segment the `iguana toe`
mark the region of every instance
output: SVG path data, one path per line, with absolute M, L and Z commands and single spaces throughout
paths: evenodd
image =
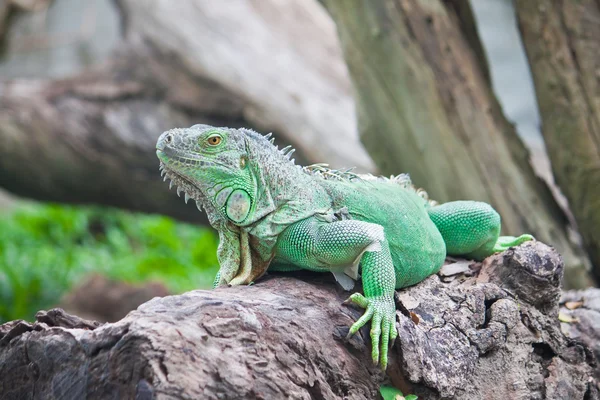
M 529 234 L 524 234 L 518 237 L 508 236 L 500 236 L 494 246 L 493 251 L 494 253 L 501 252 L 506 250 L 510 247 L 517 246 L 525 242 L 529 241 L 534 240 L 533 236 Z
M 364 314 L 352 325 L 347 336 L 349 337 L 354 334 L 366 324 L 370 319 L 371 323 L 370 337 L 372 344 L 372 360 L 375 365 L 380 364 L 381 368 L 385 371 L 387 367 L 389 343 L 391 338 L 392 342 L 398 335 L 395 325 L 395 305 L 392 296 L 384 296 L 369 298 L 355 292 L 349 299 L 353 303 L 361 307 L 366 309 Z

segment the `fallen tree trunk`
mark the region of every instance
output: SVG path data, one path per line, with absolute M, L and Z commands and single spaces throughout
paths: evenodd
M 242 115 L 247 102 L 208 79 L 192 78 L 182 65 L 175 61 L 164 63 L 154 49 L 138 47 L 135 54 L 126 48 L 117 53 L 112 61 L 101 67 L 77 77 L 63 80 L 42 81 L 24 80 L 0 83 L 0 142 L 0 185 L 18 195 L 48 201 L 76 203 L 94 203 L 149 212 L 162 213 L 186 220 L 201 221 L 204 216 L 192 205 L 186 205 L 172 193 L 160 178 L 154 144 L 160 133 L 175 126 L 189 126 L 200 121 L 217 125 L 251 125 Z
M 189 220 L 200 220 L 201 216 L 192 205 L 185 206 L 160 180 L 155 152 L 156 138 L 166 129 L 204 123 L 220 126 L 245 127 L 274 132 L 278 144 L 297 146 L 297 160 L 310 163 L 328 162 L 337 167 L 357 167 L 364 171 L 373 171 L 374 165 L 358 140 L 350 83 L 331 20 L 318 3 L 268 0 L 255 4 L 250 0 L 240 0 L 233 8 L 222 2 L 188 1 L 176 4 L 143 0 L 119 0 L 124 33 L 119 49 L 104 65 L 66 79 L 0 81 L 0 186 L 19 195 L 49 201 L 95 203 L 166 214 Z
M 3 399 L 34 398 L 102 399 L 123 398 L 158 398 L 215 399 L 219 398 L 376 399 L 379 384 L 387 380 L 407 393 L 414 393 L 425 399 L 593 399 L 598 389 L 592 377 L 593 357 L 588 347 L 561 334 L 557 313 L 563 267 L 559 254 L 537 241 L 487 259 L 483 264 L 460 262 L 447 265 L 440 273 L 398 294 L 398 338 L 391 352 L 387 378 L 371 363 L 367 327 L 348 341 L 344 339 L 352 322 L 361 315 L 361 311 L 340 304 L 349 293 L 339 290 L 326 275 L 306 275 L 302 278 L 269 277 L 252 286 L 200 291 L 150 300 L 119 322 L 99 326 L 67 315 L 58 310 L 38 313 L 37 323 L 11 322 L 0 326 L 0 391 Z

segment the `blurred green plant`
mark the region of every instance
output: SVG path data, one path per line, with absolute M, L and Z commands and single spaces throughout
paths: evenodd
M 79 282 L 89 273 L 96 272 L 113 279 L 136 283 L 154 280 L 162 281 L 172 293 L 177 293 L 198 288 L 209 288 L 218 269 L 216 254 L 218 239 L 215 233 L 209 228 L 180 223 L 165 216 L 136 214 L 114 209 L 46 204 L 24 204 L 7 214 L 0 214 L 0 322 L 16 319 L 31 319 L 38 310 L 48 308 L 58 303 L 62 295 Z

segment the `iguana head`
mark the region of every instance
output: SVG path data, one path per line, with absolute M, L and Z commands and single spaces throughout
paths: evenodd
M 206 125 L 195 125 L 190 128 L 174 129 L 164 132 L 159 138 L 156 146 L 157 155 L 160 160 L 162 174 L 171 181 L 171 185 L 177 186 L 177 192 L 185 191 L 185 199 L 195 199 L 198 206 L 203 205 L 213 220 L 220 217 L 242 226 L 249 224 L 261 218 L 275 209 L 269 188 L 271 181 L 264 177 L 271 171 L 279 172 L 290 164 L 289 153 L 278 150 L 268 139 L 270 135 L 264 136 L 247 129 L 218 128 Z
M 156 147 L 162 175 L 177 187 L 177 192 L 184 191 L 186 201 L 191 198 L 206 209 L 210 223 L 226 238 L 225 232 L 232 233 L 240 240 L 237 246 L 240 252 L 235 262 L 221 263 L 221 280 L 230 284 L 249 284 L 264 273 L 274 255 L 274 248 L 279 234 L 291 224 L 316 214 L 327 214 L 331 208 L 331 200 L 326 190 L 310 171 L 294 164 L 290 157 L 293 152 L 289 147 L 278 149 L 270 140 L 270 134 L 264 136 L 248 129 L 217 128 L 206 125 L 195 125 L 189 128 L 168 130 L 159 137 Z M 223 249 L 236 247 L 232 245 Z

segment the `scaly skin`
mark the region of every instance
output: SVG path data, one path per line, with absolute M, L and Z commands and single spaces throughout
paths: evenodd
M 464 256 L 479 260 L 533 238 L 529 235 L 515 237 L 499 237 L 500 217 L 488 204 L 470 201 L 459 201 L 438 205 L 428 200 L 425 192 L 415 189 L 406 175 L 384 178 L 329 170 L 322 166 L 298 167 L 289 159 L 292 151 L 277 149 L 267 137 L 245 129 L 215 128 L 204 124 L 185 129 L 173 129 L 162 134 L 157 143 L 157 154 L 161 162 L 162 174 L 185 192 L 186 203 L 190 197 L 206 209 L 211 225 L 218 230 L 220 237 L 218 253 L 220 268 L 214 286 L 250 284 L 269 270 L 305 269 L 333 273 L 342 285 L 349 287 L 361 272 L 364 295 L 355 292 L 348 300 L 365 309 L 364 315 L 350 327 L 350 336 L 371 320 L 372 359 L 385 370 L 387 364 L 389 341 L 396 339 L 394 290 L 418 283 L 439 270 L 447 254 Z

